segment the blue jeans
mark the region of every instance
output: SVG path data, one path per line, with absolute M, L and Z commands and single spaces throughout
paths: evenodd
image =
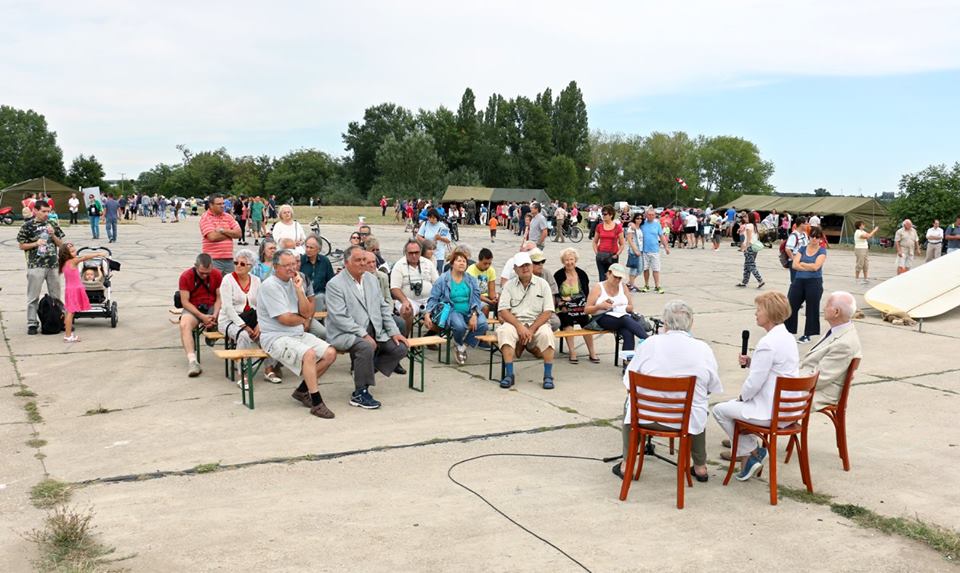
M 99 239 L 99 224 L 100 216 L 90 216 L 89 218 L 92 236 L 93 239 Z
M 106 217 L 105 221 L 106 233 L 109 241 L 116 241 L 117 237 L 117 228 L 118 220 L 115 218 Z
M 473 347 L 477 346 L 478 342 L 476 338 L 479 335 L 485 334 L 487 329 L 487 321 L 486 317 L 482 315 L 478 315 L 477 324 L 477 329 L 471 332 L 468 327 L 468 317 L 458 312 L 451 312 L 448 321 L 448 328 L 452 331 L 454 342 L 458 345 L 468 344 Z

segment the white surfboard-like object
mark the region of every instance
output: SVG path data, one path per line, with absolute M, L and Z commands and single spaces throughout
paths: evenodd
M 928 318 L 940 315 L 960 306 L 960 250 L 923 264 L 903 274 L 895 276 L 868 290 L 864 296 L 866 302 L 879 311 L 887 313 L 896 312 L 904 312 L 914 319 Z

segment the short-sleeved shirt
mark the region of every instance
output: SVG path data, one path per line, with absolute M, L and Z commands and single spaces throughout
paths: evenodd
M 532 218 L 529 228 L 529 240 L 533 241 L 541 245 L 541 235 L 544 230 L 547 230 L 547 223 L 546 219 L 542 213 L 538 213 L 538 215 Z
M 532 276 L 529 284 L 525 288 L 517 276 L 506 283 L 500 297 L 498 312 L 509 311 L 523 324 L 532 324 L 542 312 L 555 310 L 552 293 L 546 280 L 540 277 Z
M 931 227 L 926 232 L 925 236 L 930 244 L 940 244 L 942 241 L 944 236 L 944 232 L 943 228 Z
M 210 274 L 206 282 L 196 273 L 195 268 L 191 267 L 183 272 L 179 277 L 178 288 L 189 292 L 190 296 L 189 301 L 196 306 L 204 305 L 212 309 L 216 301 L 216 294 L 220 287 L 222 282 L 222 274 L 217 268 L 211 268 Z
M 298 314 L 299 306 L 295 283 L 291 280 L 283 281 L 271 274 L 261 285 L 257 294 L 257 310 L 258 324 L 260 328 L 260 346 L 269 353 L 271 344 L 279 338 L 287 336 L 298 336 L 304 333 L 304 328 L 301 324 L 290 326 L 284 325 L 277 320 L 280 315 L 291 313 Z
M 554 273 L 545 268 L 543 270 L 543 275 L 539 277 L 545 279 L 550 287 L 550 291 L 552 295 L 559 295 L 559 287 L 554 276 Z
M 469 274 L 478 280 L 479 286 L 479 292 L 483 295 L 487 295 L 489 292 L 489 284 L 496 281 L 496 273 L 492 264 L 488 267 L 486 271 L 481 271 L 476 264 L 472 264 L 467 268 L 466 273 Z
M 311 263 L 307 255 L 301 255 L 301 271 L 304 275 L 315 293 L 325 293 L 327 283 L 332 279 L 335 275 L 332 265 L 327 257 L 321 254 L 318 254 L 316 263 Z
M 732 208 L 729 208 L 726 212 L 726 219 L 727 221 L 732 223 L 734 221 L 736 214 L 736 210 Z
M 827 253 L 826 248 L 820 247 L 816 253 L 811 256 L 807 254 L 806 247 L 801 252 L 801 257 L 800 262 L 805 263 L 815 263 L 817 258 L 821 255 L 825 256 Z M 822 278 L 822 272 L 823 268 L 822 266 L 817 271 L 797 271 L 795 275 L 795 279 Z
M 419 267 L 412 267 L 404 260 L 399 261 L 394 265 L 390 275 L 390 289 L 398 288 L 407 298 L 422 300 L 429 297 L 433 285 L 439 278 L 436 266 L 426 258 L 421 257 Z M 416 294 L 412 289 L 411 284 L 422 284 L 420 294 Z
M 251 213 L 251 218 L 254 220 L 263 220 L 263 215 L 264 207 L 263 203 L 258 201 L 256 202 L 252 202 L 250 207 Z
M 867 249 L 868 245 L 867 232 L 861 229 L 857 229 L 854 233 L 854 243 L 855 249 Z
M 595 233 L 598 238 L 597 253 L 609 253 L 614 254 L 618 251 L 619 245 L 619 238 L 623 232 L 623 227 L 618 221 L 611 230 L 607 230 L 602 223 L 598 224 L 596 228 Z
M 215 259 L 231 259 L 233 256 L 233 239 L 228 239 L 217 241 L 212 241 L 207 238 L 208 234 L 215 231 L 219 228 L 234 230 L 239 230 L 239 226 L 234 217 L 225 211 L 220 215 L 214 215 L 212 211 L 208 210 L 201 216 L 200 223 L 200 229 L 202 236 L 202 252 L 208 254 Z
M 642 252 L 647 253 L 658 253 L 660 249 L 660 239 L 664 232 L 663 228 L 658 220 L 651 221 L 644 221 L 640 228 L 643 241 Z
M 895 243 L 900 245 L 901 248 L 907 251 L 911 251 L 915 250 L 918 240 L 918 235 L 915 228 L 912 228 L 908 231 L 903 228 L 897 230 L 895 237 Z
M 947 236 L 956 236 L 960 235 L 960 226 L 951 225 L 947 230 L 945 234 Z M 960 248 L 960 239 L 952 239 L 947 241 L 947 249 L 956 249 Z
M 42 238 L 46 240 L 45 244 L 26 251 L 27 268 L 57 268 L 58 262 L 58 247 L 50 237 L 47 227 L 51 227 L 56 238 L 64 238 L 64 233 L 54 221 L 39 222 L 35 217 L 23 224 L 17 235 L 18 244 L 35 243 Z
M 433 224 L 428 221 L 421 226 L 418 235 L 429 240 L 434 241 L 436 247 L 434 255 L 435 260 L 440 261 L 444 260 L 447 247 L 447 243 L 436 240 L 437 236 L 448 238 L 451 236 L 449 230 L 443 223 L 439 222 Z
M 104 214 L 107 219 L 116 219 L 118 216 L 118 212 L 120 207 L 118 201 L 112 198 L 108 198 L 104 204 Z
M 471 291 L 469 283 L 463 278 L 459 283 L 452 279 L 450 281 L 450 298 L 455 311 L 462 314 L 468 313 L 470 309 L 470 303 Z

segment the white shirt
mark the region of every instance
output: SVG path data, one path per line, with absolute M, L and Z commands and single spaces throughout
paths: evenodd
M 69 212 L 78 212 L 79 205 L 80 203 L 79 199 L 75 198 L 76 197 L 72 197 L 68 200 Z
M 244 293 L 231 272 L 223 276 L 220 288 L 221 307 L 218 318 L 218 330 L 225 334 L 226 326 L 232 323 L 242 329 L 246 324 L 239 315 L 248 304 L 255 309 L 257 305 L 257 294 L 261 283 L 260 279 L 252 274 L 248 275 L 250 280 L 248 292 Z
M 723 392 L 716 359 L 710 347 L 705 343 L 682 331 L 669 331 L 663 334 L 650 337 L 639 345 L 622 380 L 629 392 L 629 371 L 658 376 L 670 377 L 696 375 L 697 379 L 694 391 L 688 428 L 690 434 L 699 434 L 704 431 L 708 414 L 708 395 Z M 679 393 L 644 391 L 652 395 L 667 397 L 679 397 Z M 630 424 L 630 412 L 629 407 L 623 423 Z M 640 414 L 643 415 L 642 404 L 650 402 L 640 401 Z M 663 424 L 672 427 L 679 428 L 679 424 Z
M 943 228 L 937 227 L 932 227 L 927 230 L 926 235 L 927 241 L 936 244 L 942 242 L 944 236 L 944 232 Z
M 696 227 L 698 223 L 697 215 L 691 213 L 687 215 L 685 219 L 685 223 L 684 223 L 686 227 Z
M 420 257 L 419 262 L 419 268 L 411 267 L 404 259 L 395 263 L 390 274 L 390 289 L 398 288 L 409 299 L 413 301 L 424 301 L 429 298 L 433 285 L 439 278 L 436 266 L 433 261 Z M 412 284 L 422 284 L 419 296 L 412 289 Z
M 273 238 L 279 247 L 284 239 L 292 239 L 295 243 L 301 243 L 292 250 L 299 256 L 306 253 L 302 244 L 305 240 L 307 236 L 301 224 L 296 221 L 292 221 L 288 224 L 281 221 L 277 221 L 271 232 Z
M 505 264 L 500 274 L 501 280 L 501 285 L 515 277 L 514 268 L 514 257 L 510 257 Z
M 752 356 L 748 376 L 744 382 L 740 392 L 740 398 L 745 404 L 742 414 L 748 419 L 761 420 L 771 420 L 777 376 L 797 377 L 799 369 L 799 355 L 797 343 L 784 325 L 780 323 L 761 338 Z

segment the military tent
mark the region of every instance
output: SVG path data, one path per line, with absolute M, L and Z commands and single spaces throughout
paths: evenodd
M 55 210 L 59 217 L 69 219 L 68 205 L 67 201 L 73 193 L 79 193 L 78 189 L 73 189 L 57 182 L 44 177 L 40 177 L 12 185 L 0 191 L 0 207 L 12 206 L 14 217 L 20 217 L 22 209 L 21 202 L 28 193 L 47 193 L 54 201 Z
M 543 189 L 522 189 L 500 188 L 453 186 L 448 186 L 442 198 L 440 203 L 460 203 L 472 199 L 476 201 L 494 204 L 507 201 L 528 202 L 532 199 L 544 203 L 549 202 L 550 198 Z
M 817 214 L 821 219 L 821 226 L 831 242 L 853 243 L 854 222 L 861 220 L 865 222 L 869 230 L 878 225 L 882 230 L 889 221 L 886 207 L 874 198 L 868 197 L 826 196 L 789 197 L 770 195 L 743 195 L 717 209 L 722 211 L 734 206 L 738 211 L 758 211 L 763 218 L 774 209 L 779 213 L 787 212 L 793 216 Z

